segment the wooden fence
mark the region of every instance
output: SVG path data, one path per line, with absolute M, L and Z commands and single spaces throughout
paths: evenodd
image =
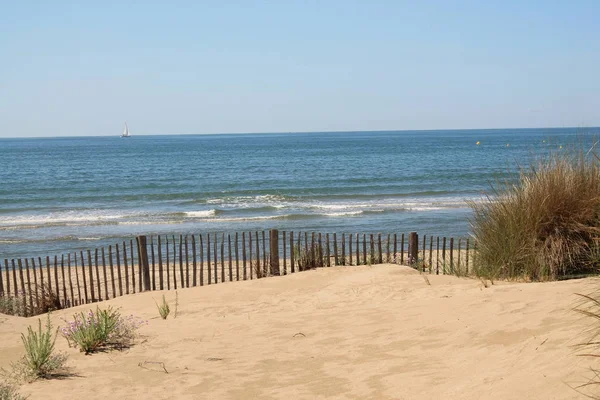
M 175 290 L 183 288 L 290 274 L 310 269 L 340 265 L 363 265 L 383 263 L 406 264 L 432 274 L 467 274 L 473 269 L 475 249 L 468 240 L 424 235 L 420 240 L 417 233 L 403 234 L 336 234 L 309 232 L 280 232 L 274 229 L 270 231 L 185 235 L 142 236 L 110 246 L 45 258 L 5 259 L 0 274 L 0 297 L 7 297 L 18 304 L 20 315 L 30 316 L 56 309 L 96 302 L 134 293 L 153 290 Z

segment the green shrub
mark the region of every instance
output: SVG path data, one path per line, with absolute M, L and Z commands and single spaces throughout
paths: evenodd
M 51 324 L 50 317 L 48 315 L 46 325 L 42 329 L 42 324 L 39 318 L 37 332 L 29 326 L 26 335 L 22 333 L 21 337 L 25 350 L 25 355 L 17 363 L 13 364 L 13 375 L 17 378 L 31 381 L 40 378 L 49 378 L 58 374 L 64 371 L 67 357 L 63 352 L 55 354 L 54 351 L 57 330 L 53 330 Z
M 478 246 L 475 269 L 477 275 L 491 279 L 498 278 L 511 278 L 535 280 L 548 280 L 596 270 L 600 259 L 597 241 L 600 233 L 600 166 L 597 156 L 591 152 L 576 151 L 553 154 L 549 157 L 541 160 L 526 169 L 521 169 L 517 183 L 506 182 L 495 184 L 492 196 L 481 202 L 470 202 L 474 213 L 471 222 L 472 232 Z
M 130 346 L 135 338 L 137 329 L 147 322 L 133 316 L 123 317 L 119 311 L 110 307 L 105 310 L 101 310 L 98 306 L 95 312 L 91 310 L 86 314 L 82 312 L 74 315 L 74 321 L 67 322 L 68 326 L 62 328 L 61 332 L 68 342 L 70 347 L 74 347 L 79 348 L 81 352 L 87 354 L 108 348 L 124 348 Z

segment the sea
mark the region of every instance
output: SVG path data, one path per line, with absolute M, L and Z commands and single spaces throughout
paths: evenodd
M 282 230 L 348 233 L 405 233 L 416 231 L 424 235 L 469 236 L 471 211 L 468 201 L 480 201 L 492 193 L 496 182 L 515 178 L 519 170 L 537 158 L 584 142 L 587 147 L 600 133 L 600 128 L 553 128 L 539 129 L 401 131 L 190 135 L 135 135 L 129 138 L 111 137 L 67 137 L 0 139 L 0 259 L 54 255 L 113 244 L 140 234 L 148 235 L 254 231 L 275 228 Z

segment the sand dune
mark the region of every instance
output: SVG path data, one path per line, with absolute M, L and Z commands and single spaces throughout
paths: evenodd
M 68 347 L 61 337 L 56 346 L 70 354 L 69 364 L 76 376 L 62 380 L 39 381 L 22 386 L 21 391 L 35 399 L 73 398 L 102 399 L 305 399 L 570 399 L 583 397 L 569 387 L 584 383 L 593 359 L 578 357 L 574 347 L 590 322 L 571 311 L 577 300 L 575 293 L 590 293 L 598 282 L 592 279 L 546 283 L 500 283 L 485 289 L 479 281 L 448 276 L 429 276 L 430 286 L 415 270 L 388 264 L 371 267 L 333 267 L 276 278 L 223 284 L 179 290 L 179 314 L 176 319 L 160 320 L 153 299 L 160 300 L 161 292 L 143 293 L 119 298 L 106 302 L 150 321 L 140 331 L 143 336 L 130 350 L 85 356 Z M 0 315 L 0 367 L 6 367 L 22 353 L 19 334 L 37 320 Z M 53 321 L 57 324 L 89 305 L 53 313 Z M 175 292 L 166 292 L 167 299 L 174 300 Z M 145 369 L 138 365 L 147 361 Z

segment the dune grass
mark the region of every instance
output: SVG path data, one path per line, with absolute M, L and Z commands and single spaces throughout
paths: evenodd
M 492 195 L 483 201 L 470 203 L 474 213 L 471 222 L 472 231 L 478 245 L 476 275 L 490 279 L 503 278 L 507 279 L 552 280 L 584 273 L 597 271 L 600 261 L 600 161 L 594 150 L 584 151 L 580 148 L 572 151 L 557 152 L 532 164 L 527 168 L 521 168 L 517 182 L 504 181 L 495 183 Z
M 15 363 L 12 364 L 12 371 L 6 375 L 17 381 L 33 381 L 39 378 L 51 378 L 66 373 L 66 365 L 67 355 L 63 353 L 58 353 L 54 352 L 57 335 L 57 330 L 53 330 L 49 314 L 44 328 L 40 319 L 38 319 L 38 329 L 34 330 L 30 325 L 27 329 L 27 334 L 21 334 L 21 338 L 24 346 L 25 353 L 23 357 Z

